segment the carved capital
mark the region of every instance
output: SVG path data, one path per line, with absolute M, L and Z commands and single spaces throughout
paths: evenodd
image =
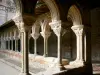
M 32 33 L 39 33 L 40 25 L 36 25 L 36 24 L 32 26 Z
M 51 32 L 40 32 L 43 37 L 43 38 L 48 39 L 51 34 Z
M 13 20 L 15 23 L 15 25 L 19 26 L 21 22 L 23 22 L 22 16 L 21 15 L 17 15 L 17 16 L 13 18 Z
M 76 26 L 72 26 L 71 28 L 74 32 L 76 35 L 77 36 L 82 36 L 83 32 L 83 30 L 84 26 L 82 25 L 74 25 Z
M 56 35 L 59 36 L 61 35 L 61 29 L 62 29 L 61 25 L 61 21 L 56 21 L 49 23 L 49 24 L 53 30 Z
M 19 29 L 20 32 L 28 32 L 31 28 L 31 26 L 20 26 Z
M 28 24 L 29 23 L 25 23 L 24 20 L 25 16 L 24 18 L 20 15 L 16 17 L 13 19 L 13 20 L 17 26 L 20 32 L 24 32 L 29 30 L 31 28 L 31 24 L 30 26 L 26 24 Z
M 38 39 L 38 38 L 40 34 L 38 33 L 32 33 L 31 35 L 35 40 Z

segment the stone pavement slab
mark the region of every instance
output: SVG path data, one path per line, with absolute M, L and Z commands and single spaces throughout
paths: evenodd
M 8 65 L 7 64 L 0 61 L 0 75 L 18 75 L 19 74 L 19 70 L 16 69 Z

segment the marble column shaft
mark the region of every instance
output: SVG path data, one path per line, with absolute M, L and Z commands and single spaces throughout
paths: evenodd
M 80 61 L 78 60 L 83 61 L 84 60 L 83 57 L 84 59 L 83 54 L 84 50 L 83 49 L 83 41 L 84 43 L 83 38 L 83 30 L 84 26 L 82 25 L 76 25 L 71 27 L 75 34 L 76 34 L 77 44 L 76 42 L 77 46 L 77 55 L 76 60 L 77 60 Z
M 44 55 L 42 56 L 48 56 L 48 38 L 50 37 L 51 33 L 52 32 L 48 32 L 46 31 L 44 32 L 40 32 L 44 39 Z
M 58 49 L 57 52 L 58 50 L 58 56 L 57 54 L 58 58 L 58 64 L 61 70 L 63 66 L 62 65 L 62 57 L 61 44 L 61 29 L 62 29 L 61 25 L 61 21 L 54 21 L 56 22 L 52 22 L 48 24 L 52 27 L 50 28 L 53 29 L 53 30 L 56 35 L 58 39 L 58 47 L 57 45 Z
M 37 39 L 38 39 L 40 34 L 38 32 L 34 32 L 30 35 L 34 38 L 34 54 L 37 55 Z
M 21 48 L 23 56 L 23 57 L 22 60 L 23 58 L 22 63 L 22 69 L 23 73 L 28 73 L 29 69 L 28 54 L 28 32 L 24 31 L 25 32 L 21 32 L 21 45 L 22 43 Z

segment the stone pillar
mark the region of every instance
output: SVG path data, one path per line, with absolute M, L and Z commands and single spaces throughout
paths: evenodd
M 20 31 L 21 39 L 21 43 L 22 57 L 22 71 L 20 75 L 30 75 L 29 72 L 29 65 L 28 52 L 29 52 L 28 49 L 28 31 L 24 28 L 23 27 Z
M 17 39 L 15 39 L 15 51 L 17 51 Z
M 10 39 L 8 37 L 8 48 L 10 51 Z
M 34 33 L 36 32 L 32 33 L 31 35 L 34 39 L 34 55 L 37 55 L 37 40 L 40 34 L 38 33 Z
M 16 49 L 18 52 L 18 39 L 16 39 Z
M 5 50 L 6 48 L 6 42 L 5 37 L 3 37 L 2 42 L 2 49 Z
M 83 30 L 84 26 L 82 25 L 75 25 L 71 27 L 71 28 L 74 32 L 76 35 L 77 43 L 76 41 L 77 49 L 77 53 L 76 60 L 75 61 L 70 63 L 70 65 L 84 66 L 84 53 L 83 46 L 84 42 L 83 44 L 84 40 L 83 42 Z
M 12 48 L 13 51 L 13 37 L 11 40 L 12 44 L 11 42 Z
M 18 37 L 16 36 L 14 37 L 15 43 L 15 50 L 17 53 L 18 49 Z
M 19 13 L 18 16 L 17 16 L 14 18 L 13 19 L 18 28 L 20 32 L 21 40 L 21 45 L 22 59 L 22 70 L 20 74 L 21 75 L 30 75 L 29 72 L 29 65 L 28 52 L 29 54 L 28 47 L 28 32 L 30 29 L 34 21 L 34 17 L 32 16 Z
M 61 44 L 61 29 L 62 29 L 61 25 L 61 21 L 56 21 L 49 23 L 49 24 L 53 30 L 57 37 L 58 41 L 58 56 L 57 54 L 58 58 L 58 66 L 61 71 L 63 69 L 62 62 L 62 57 Z
M 44 39 L 44 56 L 43 54 L 44 57 L 48 56 L 48 39 L 51 34 L 51 32 L 44 31 L 46 32 L 40 32 Z
M 3 36 L 1 39 L 1 48 L 3 51 Z

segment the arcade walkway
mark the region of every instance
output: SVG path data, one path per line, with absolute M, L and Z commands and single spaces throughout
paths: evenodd
M 2 75 L 15 75 L 15 74 L 13 74 L 13 72 L 16 73 L 16 75 L 18 75 L 20 73 L 20 70 L 21 70 L 21 62 L 18 61 L 19 60 L 12 59 L 4 56 L 6 56 L 0 55 L 0 67 L 3 67 L 3 68 L 1 68 L 3 71 L 2 72 L 0 71 L 0 75 L 2 73 Z M 32 75 L 37 75 L 37 72 L 38 74 L 41 75 L 41 74 L 43 71 L 45 71 L 45 66 L 41 65 L 41 64 L 36 63 L 35 62 L 33 63 L 34 65 L 30 65 L 29 69 L 30 69 L 30 72 Z M 6 71 L 9 71 L 9 72 L 12 71 L 12 74 L 4 74 L 5 72 L 7 73 Z M 7 68 L 6 71 L 5 71 L 5 69 L 7 65 Z M 39 72 L 42 72 L 39 74 Z M 10 70 L 11 67 L 11 70 Z M 15 70 L 15 71 L 12 70 Z M 38 67 L 38 66 L 40 66 Z M 15 71 L 17 71 L 15 72 Z M 1 64 L 2 63 L 2 64 Z M 3 64 L 3 65 L 2 64 Z M 2 66 L 1 65 L 2 65 Z M 8 69 L 8 70 L 7 69 Z M 10 71 L 9 70 L 10 70 Z M 16 72 L 17 72 L 17 73 Z
M 7 65 L 7 62 L 5 62 L 1 59 L 1 55 L 0 57 L 0 75 L 18 75 L 20 71 L 12 66 L 11 67 L 8 63 Z
M 0 55 L 0 67 L 3 67 L 1 68 L 0 69 L 0 74 L 5 75 L 18 75 L 20 73 L 21 67 L 21 63 L 20 62 L 15 60 L 16 59 L 11 59 L 4 56 Z M 44 69 L 46 68 L 41 68 L 40 69 L 40 65 L 35 63 L 34 64 L 30 66 L 30 73 L 33 75 L 38 75 L 36 74 L 41 75 L 43 75 L 41 73 L 46 70 Z M 94 62 L 93 65 L 93 71 L 94 75 L 100 75 L 100 63 L 96 62 Z M 35 67 L 35 66 L 39 66 L 39 67 Z M 40 73 L 39 74 L 39 72 L 40 72 Z

